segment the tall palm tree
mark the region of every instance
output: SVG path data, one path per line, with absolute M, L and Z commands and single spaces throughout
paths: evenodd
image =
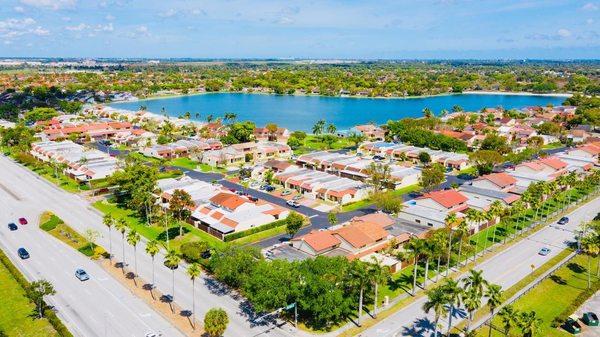
M 413 269 L 413 287 L 411 292 L 413 296 L 416 294 L 417 280 L 417 272 L 419 259 L 422 252 L 423 246 L 422 240 L 416 237 L 412 237 L 409 242 L 404 245 L 405 252 L 400 256 L 401 259 L 406 260 L 414 260 Z
M 192 263 L 187 269 L 187 273 L 190 278 L 192 282 L 192 298 L 193 302 L 192 315 L 192 324 L 194 329 L 196 328 L 195 317 L 195 279 L 200 276 L 201 272 L 201 269 L 198 263 Z
M 369 277 L 374 287 L 374 300 L 373 317 L 377 317 L 378 305 L 378 292 L 379 284 L 386 281 L 390 275 L 390 270 L 386 267 L 381 265 L 378 260 L 373 257 L 374 262 L 369 264 Z
M 493 217 L 494 221 L 499 217 L 503 216 L 505 211 L 505 209 L 503 205 L 499 200 L 495 200 L 490 206 L 490 212 Z M 492 245 L 495 244 L 496 232 L 496 230 L 498 226 L 497 226 L 493 228 L 492 241 Z
M 133 247 L 134 251 L 134 277 L 137 277 L 137 245 L 139 242 L 141 238 L 140 236 L 135 229 L 132 229 L 127 235 L 127 242 Z
M 468 288 L 463 294 L 462 301 L 464 305 L 468 312 L 468 318 L 466 327 L 464 331 L 469 331 L 472 323 L 473 317 L 474 312 L 480 308 L 481 306 L 482 295 L 473 288 Z
M 446 278 L 444 283 L 441 287 L 446 295 L 447 305 L 449 305 L 450 309 L 448 313 L 448 326 L 447 335 L 450 335 L 450 331 L 452 327 L 452 319 L 455 307 L 459 307 L 461 303 L 462 293 L 463 291 L 458 282 L 450 278 Z
M 479 230 L 479 224 L 481 217 L 481 212 L 475 209 L 471 208 L 465 212 L 466 216 L 466 220 L 471 223 L 474 223 L 477 229 L 477 233 Z M 477 250 L 475 248 L 475 252 L 473 257 L 475 260 L 475 258 L 477 254 Z
M 115 227 L 121 234 L 122 238 L 122 267 L 124 271 L 125 265 L 125 234 L 127 230 L 127 225 L 126 221 L 122 218 L 121 218 L 119 219 L 118 219 L 116 224 Z
M 154 286 L 155 282 L 155 256 L 160 250 L 160 248 L 158 242 L 159 241 L 153 240 L 146 244 L 146 248 L 145 249 L 146 253 L 150 255 L 152 259 L 152 285 L 151 290 Z
M 175 276 L 174 278 L 175 269 L 177 269 L 181 260 L 181 259 L 177 253 L 174 249 L 169 249 L 165 257 L 165 266 L 167 266 L 172 272 L 172 291 L 171 298 L 172 302 L 174 300 L 175 292 L 174 287 L 175 289 Z
M 444 289 L 440 286 L 427 291 L 427 301 L 424 303 L 422 308 L 425 313 L 429 313 L 430 310 L 433 310 L 435 315 L 434 330 L 434 337 L 438 337 L 438 327 L 440 318 L 448 313 L 447 304 L 447 298 Z
M 462 280 L 466 290 L 470 290 L 473 289 L 478 295 L 483 296 L 484 290 L 488 283 L 483 277 L 483 270 L 477 270 L 471 269 L 468 276 Z
M 350 283 L 352 288 L 358 288 L 359 292 L 359 303 L 358 310 L 357 325 L 361 327 L 361 320 L 363 308 L 363 296 L 365 287 L 369 284 L 368 270 L 364 262 L 358 260 L 354 260 L 350 268 Z
M 435 255 L 434 249 L 435 249 L 433 241 L 431 238 L 426 238 L 428 239 L 423 240 L 422 250 L 422 254 L 421 254 L 425 259 L 425 270 L 423 284 L 423 288 L 424 290 L 427 286 L 427 282 L 429 277 L 429 269 L 430 261 Z
M 507 305 L 500 309 L 499 314 L 500 317 L 502 321 L 505 336 L 508 336 L 510 333 L 510 331 L 517 323 L 518 312 L 514 309 L 512 305 Z M 491 321 L 490 323 L 490 330 L 491 328 Z
M 432 242 L 432 246 L 434 255 L 437 259 L 437 265 L 435 282 L 439 282 L 441 260 L 445 253 L 445 247 L 447 246 L 446 241 L 447 241 L 446 234 L 442 231 L 435 231 L 431 238 Z
M 459 239 L 458 258 L 459 265 L 460 263 L 462 255 L 462 250 L 464 241 L 464 237 L 469 234 L 469 230 L 468 225 L 465 221 L 461 221 L 457 228 L 458 235 Z
M 487 297 L 487 304 L 490 309 L 490 321 L 494 316 L 494 311 L 502 302 L 503 295 L 502 286 L 495 284 L 489 284 L 486 289 L 484 296 Z M 488 337 L 491 337 L 492 327 L 490 323 Z
M 114 224 L 114 219 L 110 214 L 106 214 L 103 218 L 103 224 L 108 227 L 109 231 L 109 259 L 112 266 L 112 238 L 111 234 L 112 232 L 112 228 Z
M 525 200 L 524 196 L 520 199 L 513 203 L 511 208 L 513 211 L 517 216 L 516 223 L 513 227 L 514 231 L 514 235 L 510 235 L 513 237 L 516 236 L 518 231 L 520 231 L 520 221 L 523 216 L 523 212 L 527 209 Z
M 593 233 L 587 233 L 584 237 L 580 239 L 580 243 L 582 252 L 587 255 L 587 264 L 588 264 L 587 268 L 588 280 L 587 284 L 588 290 L 591 286 L 591 260 L 593 256 L 597 256 L 600 252 L 600 243 L 598 235 Z
M 456 212 L 450 212 L 446 217 L 444 221 L 445 221 L 445 225 L 448 230 L 448 246 L 447 261 L 446 278 L 449 274 L 451 259 L 452 237 L 453 232 L 453 228 L 455 224 L 457 221 L 457 217 L 455 213 Z

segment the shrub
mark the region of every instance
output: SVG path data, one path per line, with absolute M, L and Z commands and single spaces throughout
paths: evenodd
M 201 259 L 203 254 L 209 250 L 209 247 L 207 243 L 203 241 L 196 241 L 192 242 L 188 242 L 184 243 L 180 246 L 180 251 L 184 259 L 188 262 L 197 262 Z
M 242 231 L 229 234 L 224 237 L 224 241 L 227 242 L 231 241 L 257 233 L 270 229 L 275 228 L 280 226 L 284 226 L 287 224 L 286 219 L 281 219 L 283 220 L 278 220 L 261 226 L 252 228 Z
M 56 228 L 59 224 L 63 223 L 61 219 L 56 216 L 57 215 L 52 214 L 48 220 L 40 225 L 40 228 L 45 231 L 50 231 Z

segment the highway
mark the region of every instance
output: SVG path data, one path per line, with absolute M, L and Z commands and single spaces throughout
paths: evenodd
M 28 216 L 32 220 L 26 232 L 45 234 L 36 228 L 35 218 L 44 211 L 50 210 L 81 234 L 89 227 L 98 230 L 102 236 L 97 243 L 109 250 L 109 232 L 107 227 L 102 224 L 102 215 L 80 196 L 66 192 L 55 186 L 4 156 L 0 156 L 0 193 L 3 199 L 1 209 L 8 209 L 10 214 L 6 217 L 2 211 L 2 232 L 9 236 L 16 233 L 7 233 L 6 224 L 9 220 L 14 221 L 21 216 Z M 236 296 L 212 279 L 203 275 L 196 283 L 196 303 L 197 319 L 202 320 L 208 310 L 215 307 L 220 307 L 227 311 L 230 321 L 225 336 L 290 336 L 289 332 L 276 328 L 272 324 L 256 325 L 250 322 L 253 314 L 241 297 Z M 64 253 L 43 253 L 50 246 L 37 239 L 31 238 L 32 242 L 40 242 L 39 247 L 35 244 L 31 244 L 32 259 L 26 262 L 39 261 L 40 265 L 48 265 L 48 270 L 39 272 L 56 283 L 58 291 L 66 296 L 75 279 L 72 275 L 76 266 L 83 266 L 88 269 L 93 278 L 98 278 L 97 274 L 106 275 L 102 271 L 93 267 L 94 263 L 90 261 L 86 262 L 84 257 L 74 250 L 67 256 L 73 256 L 73 260 L 68 266 L 66 260 L 62 261 Z M 175 302 L 182 308 L 192 310 L 192 288 L 191 281 L 185 273 L 185 268 L 181 267 L 175 271 Z M 172 276 L 171 271 L 162 265 L 164 256 L 160 253 L 156 258 L 156 286 L 163 293 L 167 294 L 171 292 Z M 152 260 L 145 252 L 145 242 L 141 241 L 137 248 L 138 274 L 148 282 L 152 280 Z M 72 298 L 63 298 L 63 308 L 75 307 L 81 297 L 88 297 L 92 303 L 100 303 L 108 298 L 106 292 L 92 291 Z M 113 254 L 118 262 L 122 259 L 120 234 L 113 230 L 112 235 Z M 24 241 L 9 241 L 11 251 L 16 251 L 17 245 L 25 245 L 29 250 L 28 238 L 23 238 Z M 133 248 L 126 244 L 125 259 L 133 264 Z M 118 306 L 123 307 L 124 302 L 101 305 L 111 311 Z M 72 321 L 74 325 L 85 327 L 84 321 L 88 321 L 87 317 Z M 95 320 L 99 320 L 103 312 L 97 312 Z M 114 317 L 129 317 L 124 314 L 118 313 Z M 148 318 L 148 321 L 158 322 L 161 320 Z M 66 278 L 65 269 L 72 278 Z M 148 310 L 138 309 L 146 315 Z M 110 277 L 101 275 L 101 280 Z M 177 334 L 168 334 L 168 336 L 177 336 Z M 132 318 L 127 321 L 136 322 Z
M 4 186 L 6 176 L 3 172 L 0 193 L 0 245 L 5 252 L 31 282 L 42 278 L 49 280 L 55 287 L 57 294 L 47 298 L 48 303 L 55 307 L 59 316 L 74 335 L 87 337 L 98 336 L 143 336 L 149 332 L 161 333 L 165 336 L 184 336 L 179 331 L 141 300 L 135 296 L 97 264 L 75 250 L 39 229 L 37 225 L 39 210 L 32 201 L 31 194 Z M 6 225 L 10 222 L 17 222 L 18 217 L 26 217 L 30 223 L 26 225 L 18 225 L 20 229 L 10 232 Z M 90 276 L 90 280 L 82 282 L 75 278 L 74 271 L 79 268 L 85 269 Z M 32 257 L 23 261 L 16 254 L 18 247 L 25 247 Z
M 600 197 L 597 198 L 567 215 L 570 219 L 569 223 L 563 226 L 555 224 L 550 225 L 523 239 L 511 247 L 500 252 L 489 259 L 477 265 L 474 269 L 483 270 L 484 278 L 490 282 L 501 285 L 506 290 L 532 272 L 532 267 L 537 268 L 566 248 L 569 242 L 575 242 L 573 231 L 577 229 L 580 224 L 590 221 L 597 215 L 600 209 Z M 433 332 L 434 313 L 425 314 L 421 308 L 426 300 L 424 296 L 360 334 L 364 337 L 418 336 L 429 337 Z M 462 320 L 466 313 L 461 309 L 456 312 L 452 320 L 454 325 Z M 546 257 L 538 254 L 539 250 L 544 247 L 548 247 L 552 250 Z M 441 325 L 447 326 L 447 316 L 440 320 Z M 444 326 L 442 332 L 446 331 Z

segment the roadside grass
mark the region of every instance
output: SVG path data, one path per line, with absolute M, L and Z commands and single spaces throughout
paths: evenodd
M 0 315 L 0 336 L 16 337 L 27 336 L 38 337 L 55 336 L 59 336 L 58 334 L 46 319 L 47 318 L 39 319 L 37 317 L 35 306 L 26 295 L 25 291 L 12 275 L 3 263 L 0 263 L 0 292 L 1 296 Z
M 47 180 L 63 189 L 68 192 L 75 193 L 79 192 L 81 190 L 85 190 L 90 188 L 82 184 L 81 186 L 73 179 L 65 175 L 60 172 L 56 172 L 59 174 L 55 174 L 54 169 L 44 164 L 37 165 L 25 165 L 30 169 L 38 174 Z
M 329 147 L 329 145 L 323 142 L 319 136 L 313 135 L 307 135 L 303 141 L 303 145 L 298 148 L 294 150 L 294 154 L 301 155 L 313 151 L 330 150 L 349 149 L 354 147 L 354 143 L 350 142 L 347 138 L 342 137 L 338 137 L 338 140 Z
M 542 146 L 541 149 L 543 150 L 547 150 L 560 148 L 564 146 L 562 143 L 558 142 L 553 142 L 555 143 L 550 143 Z
M 94 245 L 73 229 L 63 222 L 64 221 L 53 214 L 49 212 L 44 212 L 40 218 L 39 227 L 51 235 L 87 256 L 89 257 L 96 258 L 105 253 L 104 249 L 100 246 Z
M 551 325 L 553 320 L 558 316 L 575 301 L 577 297 L 587 289 L 587 257 L 583 255 L 579 255 L 564 266 L 560 268 L 550 277 L 543 281 L 528 293 L 513 303 L 514 308 L 520 311 L 534 311 L 543 321 L 539 331 L 539 336 L 550 336 L 565 337 L 572 335 L 561 328 L 553 328 Z M 592 282 L 597 284 L 600 280 L 595 274 L 598 257 L 592 258 Z M 477 336 L 485 337 L 488 333 L 488 328 L 479 329 Z M 493 321 L 494 326 L 501 327 L 501 321 L 497 315 Z M 493 330 L 491 336 L 500 337 L 505 335 L 497 331 Z M 518 329 L 514 329 L 509 336 L 520 336 Z
M 373 201 L 369 198 L 362 200 L 345 205 L 341 207 L 341 211 L 344 212 L 354 211 L 360 209 L 373 205 Z M 392 191 L 393 195 L 398 197 L 404 194 L 415 192 L 420 190 L 421 188 L 419 184 L 414 184 Z
M 245 245 L 255 243 L 266 239 L 274 236 L 286 233 L 286 224 L 278 227 L 273 228 L 253 234 L 244 237 L 228 242 L 229 243 L 239 245 Z
M 101 212 L 105 214 L 109 214 L 116 219 L 124 219 L 129 227 L 136 230 L 139 234 L 149 240 L 157 240 L 166 245 L 167 234 L 164 225 L 159 224 L 147 225 L 144 219 L 140 219 L 134 211 L 120 207 L 116 204 L 105 200 L 99 200 L 92 205 Z M 195 238 L 205 242 L 212 248 L 218 248 L 223 247 L 227 244 L 209 234 L 196 228 L 188 223 L 182 223 L 185 232 L 183 238 L 178 237 L 179 229 L 177 222 L 169 226 L 169 247 L 176 249 L 184 242 L 189 241 Z

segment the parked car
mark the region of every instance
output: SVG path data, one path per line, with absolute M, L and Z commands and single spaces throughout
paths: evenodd
M 301 195 L 297 195 L 293 197 L 292 200 L 297 201 L 303 198 L 303 196 Z
M 300 206 L 296 201 L 292 200 L 288 200 L 287 202 L 286 200 L 286 204 L 292 207 L 297 208 Z
M 14 231 L 18 229 L 18 226 L 14 223 L 9 223 L 8 225 L 8 229 L 12 231 Z
M 27 259 L 31 257 L 26 249 L 21 247 L 21 248 L 18 249 L 18 254 L 21 259 Z
M 543 247 L 539 252 L 538 254 L 544 256 L 548 255 L 551 251 L 549 248 L 545 247 Z
M 82 269 L 78 269 L 75 271 L 75 275 L 81 282 L 89 280 L 89 276 L 86 272 L 86 271 Z
M 270 185 L 266 185 L 264 189 L 265 191 L 270 192 L 274 191 L 275 189 L 276 188 Z
M 586 325 L 591 326 L 599 326 L 599 321 L 598 317 L 595 313 L 591 312 L 587 312 L 583 314 L 582 319 L 582 320 Z
M 563 218 L 559 219 L 558 224 L 560 225 L 564 225 L 568 223 L 569 222 L 569 218 L 567 217 L 561 217 Z
M 572 317 L 569 317 L 565 323 L 563 324 L 563 328 L 570 333 L 575 335 L 580 333 L 581 331 L 581 326 L 577 321 L 577 320 Z
M 257 202 L 258 200 L 258 198 L 251 196 L 246 197 L 251 201 L 253 202 Z
M 27 222 L 26 218 L 22 217 L 18 219 L 19 223 L 22 225 L 26 225 L 28 224 L 28 220 Z
M 287 189 L 283 191 L 282 190 L 281 196 L 286 196 L 291 194 L 292 192 L 291 190 Z

